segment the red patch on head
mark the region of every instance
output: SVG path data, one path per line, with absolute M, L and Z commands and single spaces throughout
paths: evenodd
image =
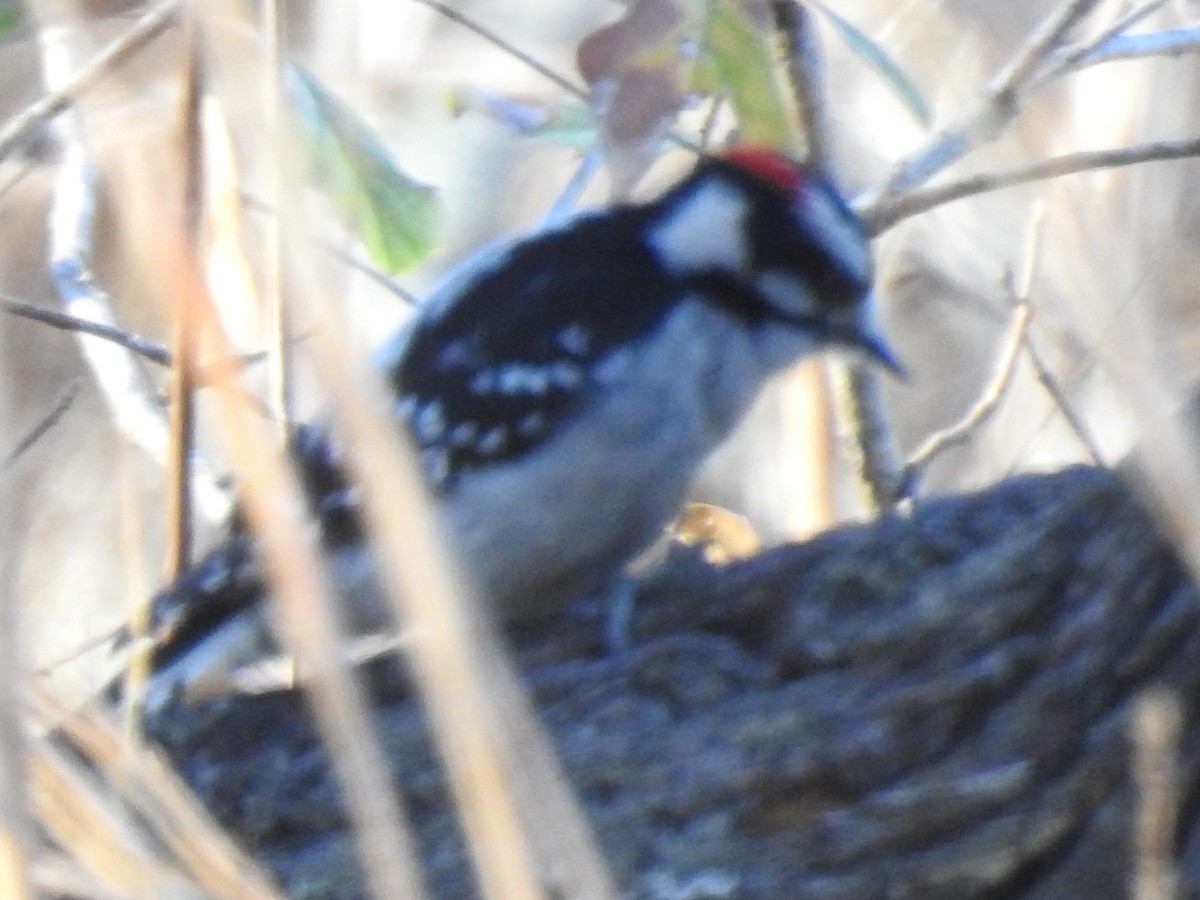
M 805 179 L 804 171 L 796 162 L 778 151 L 763 146 L 744 146 L 732 148 L 721 153 L 721 158 L 747 171 L 766 182 L 775 185 L 789 194 L 797 193 Z

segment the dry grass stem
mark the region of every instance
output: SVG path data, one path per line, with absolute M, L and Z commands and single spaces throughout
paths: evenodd
M 1133 747 L 1133 779 L 1137 793 L 1137 812 L 1134 832 L 1135 866 L 1131 894 L 1132 900 L 1174 900 L 1179 894 L 1180 879 L 1174 849 L 1180 794 L 1178 752 L 1182 715 L 1178 697 L 1166 689 L 1148 689 L 1141 694 L 1134 705 L 1130 728 Z
M 55 722 L 74 748 L 94 765 L 118 791 L 128 806 L 136 811 L 158 840 L 162 841 L 192 879 L 210 896 L 236 899 L 272 900 L 279 897 L 270 880 L 221 830 L 186 787 L 151 747 L 130 748 L 109 724 L 94 714 L 72 714 L 60 708 L 46 694 L 39 694 L 36 715 L 46 721 Z
M 200 343 L 212 357 L 208 367 L 215 383 L 216 425 L 242 487 L 245 516 L 259 537 L 286 641 L 297 656 L 316 723 L 343 791 L 365 879 L 373 897 L 424 896 L 412 841 L 399 815 L 400 802 L 373 732 L 362 691 L 340 654 L 341 636 L 330 605 L 338 594 L 319 562 L 319 552 L 305 523 L 303 490 L 284 460 L 280 446 L 268 436 L 266 424 L 240 401 L 236 364 L 203 281 L 196 222 L 188 240 L 176 253 L 181 302 L 191 304 Z M 196 199 L 202 196 L 203 156 L 198 105 L 192 105 L 193 119 L 185 130 L 195 144 L 188 154 L 185 194 Z M 198 49 L 193 45 L 187 77 L 199 95 L 203 82 Z M 215 15 L 222 11 L 208 6 L 203 15 Z
M 38 820 L 51 836 L 109 890 L 128 898 L 201 898 L 204 892 L 158 855 L 140 829 L 112 796 L 109 787 L 98 783 L 93 773 L 86 771 L 81 764 L 42 738 L 30 744 L 30 786 Z
M 380 578 L 410 636 L 409 659 L 424 703 L 428 706 L 437 744 L 443 755 L 485 896 L 493 898 L 535 898 L 541 896 L 528 856 L 512 792 L 496 743 L 499 720 L 480 668 L 483 614 L 464 610 L 464 592 L 436 535 L 436 528 L 414 463 L 388 419 L 381 387 L 372 382 L 328 315 L 320 334 L 314 342 L 321 371 L 332 387 L 336 412 L 354 454 L 351 461 L 366 500 L 366 512 Z

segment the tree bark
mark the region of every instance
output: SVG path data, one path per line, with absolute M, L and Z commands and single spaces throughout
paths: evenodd
M 1176 845 L 1185 894 L 1200 887 L 1200 689 L 1200 597 L 1174 555 L 1113 473 L 1081 467 L 1049 475 L 1016 477 L 978 495 L 929 500 L 871 525 L 848 527 L 723 568 L 708 567 L 694 551 L 680 550 L 639 587 L 630 651 L 615 656 L 603 650 L 602 603 L 582 601 L 557 620 L 510 635 L 529 689 L 589 815 L 625 896 L 640 898 L 1043 898 L 1128 896 L 1134 863 L 1133 820 L 1140 789 L 1131 776 L 1130 711 L 1145 687 L 1173 688 L 1182 714 Z M 272 867 L 295 897 L 361 896 L 337 791 L 298 697 L 285 693 L 169 708 L 147 724 L 223 824 Z M 397 664 L 370 669 L 377 724 L 422 843 L 432 892 L 439 897 L 473 897 L 466 857 L 416 703 Z

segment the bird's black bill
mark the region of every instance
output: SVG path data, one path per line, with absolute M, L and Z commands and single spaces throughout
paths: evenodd
M 902 380 L 907 380 L 907 371 L 897 357 L 892 349 L 881 336 L 871 333 L 858 333 L 852 344 L 866 353 L 872 360 L 885 368 L 896 377 Z

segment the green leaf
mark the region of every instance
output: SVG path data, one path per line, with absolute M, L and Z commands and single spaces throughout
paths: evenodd
M 883 48 L 855 26 L 818 0 L 807 1 L 823 14 L 850 49 L 862 58 L 890 84 L 905 106 L 919 123 L 927 127 L 931 124 L 931 114 L 928 106 L 910 78 Z
M 717 80 L 727 93 L 736 114 L 742 138 L 746 143 L 763 144 L 795 154 L 800 145 L 798 132 L 770 40 L 735 0 L 719 0 L 713 4 L 706 25 L 705 48 L 715 70 Z
M 312 173 L 319 186 L 327 193 L 347 227 L 360 238 L 373 264 L 390 275 L 410 269 L 426 258 L 436 245 L 441 215 L 434 190 L 411 179 L 400 169 L 394 158 L 367 126 L 305 70 L 291 66 L 287 81 L 297 130 Z
M 7 36 L 19 26 L 23 22 L 21 9 L 7 8 L 0 8 L 0 37 Z

